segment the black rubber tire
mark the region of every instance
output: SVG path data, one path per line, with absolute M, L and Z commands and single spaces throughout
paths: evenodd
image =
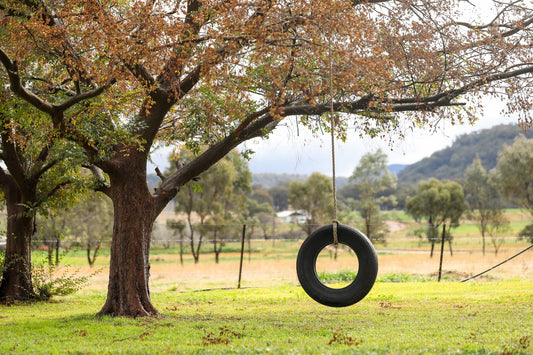
M 356 277 L 349 285 L 343 288 L 332 288 L 328 287 L 321 282 L 317 274 L 316 267 L 317 258 L 321 251 L 327 246 L 333 244 L 333 225 L 330 224 L 322 227 L 311 233 L 303 243 L 299 251 L 297 258 L 297 274 L 301 285 L 305 292 L 314 300 L 324 305 L 334 307 L 344 307 L 352 305 L 360 301 L 370 292 L 376 280 L 378 269 L 378 264 L 377 255 L 373 246 L 369 239 L 362 233 L 356 229 L 339 223 L 337 234 L 339 243 L 345 244 L 354 251 L 358 259 L 359 266 Z

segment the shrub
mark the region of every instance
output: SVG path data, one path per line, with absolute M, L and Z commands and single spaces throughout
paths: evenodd
M 60 276 L 55 275 L 57 266 L 48 264 L 34 264 L 32 267 L 32 277 L 34 292 L 38 300 L 46 301 L 55 296 L 63 296 L 72 294 L 78 291 L 87 285 L 90 278 L 101 271 L 100 269 L 87 276 L 79 276 L 74 273 L 70 273 L 67 268 Z
M 521 230 L 519 234 L 519 239 L 523 239 L 527 240 L 531 243 L 533 243 L 533 224 L 529 224 L 531 225 L 528 225 Z

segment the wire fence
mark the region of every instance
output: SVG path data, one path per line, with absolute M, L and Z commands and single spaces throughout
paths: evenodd
M 238 261 L 239 254 L 244 253 L 246 281 L 248 286 L 252 274 L 261 273 L 265 279 L 273 280 L 285 277 L 288 271 L 292 269 L 301 244 L 308 235 L 301 226 L 293 225 L 269 224 L 247 226 L 244 243 L 241 242 L 243 224 L 225 225 L 201 232 L 195 231 L 192 238 L 187 226 L 179 231 L 167 227 L 165 223 L 158 223 L 152 234 L 150 258 L 153 262 L 174 265 L 168 267 L 184 267 L 195 275 L 199 270 L 191 250 L 197 247 L 202 235 L 202 243 L 199 253 L 200 265 L 212 265 L 215 259 L 222 263 L 233 265 Z M 445 260 L 443 269 L 457 273 L 459 279 L 465 279 L 482 271 L 486 270 L 530 246 L 529 240 L 519 239 L 514 232 L 501 233 L 493 237 L 486 236 L 484 246 L 482 236 L 472 227 L 466 229 L 467 233 L 458 234 L 444 244 Z M 430 275 L 436 270 L 440 241 L 432 245 L 424 235 L 415 235 L 409 231 L 421 227 L 417 223 L 389 233 L 384 241 L 374 243 L 378 255 L 380 274 L 417 274 Z M 98 248 L 98 260 L 106 264 L 110 253 L 110 237 L 99 239 L 90 239 L 78 237 L 59 240 L 36 238 L 34 242 L 34 250 L 39 249 L 49 257 L 58 248 L 64 255 L 86 259 L 88 250 Z M 533 279 L 533 249 L 531 249 L 492 272 L 489 276 Z M 341 272 L 347 268 L 351 268 L 353 255 L 349 250 L 338 250 L 327 249 L 319 256 L 329 262 L 328 271 Z M 283 271 L 275 270 L 283 266 Z M 215 229 L 218 235 L 215 240 Z
M 232 244 L 241 242 L 241 236 L 242 224 L 232 224 L 201 226 L 194 225 L 192 233 L 190 227 L 185 225 L 179 230 L 174 229 L 163 223 L 156 223 L 151 238 L 151 246 L 157 248 L 187 248 L 201 241 L 206 249 L 213 244 L 228 246 L 233 250 Z M 503 233 L 487 235 L 483 238 L 474 225 L 469 225 L 466 233 L 456 234 L 452 232 L 452 238 L 446 241 L 447 246 L 455 251 L 471 251 L 485 247 L 486 252 L 494 251 L 498 254 L 505 246 L 522 245 L 530 241 L 518 237 L 518 233 L 512 231 Z M 309 231 L 315 230 L 319 225 L 306 226 L 302 225 L 277 223 L 268 224 L 247 224 L 246 242 L 250 249 L 253 245 L 278 244 L 282 242 L 299 243 L 307 237 Z M 422 224 L 413 224 L 409 226 L 404 225 L 400 230 L 390 231 L 381 239 L 372 241 L 378 250 L 417 250 L 427 248 L 432 244 L 439 245 L 441 241 L 440 237 L 430 241 L 424 232 L 419 232 L 428 226 Z M 102 249 L 109 248 L 111 236 L 98 238 L 81 236 L 64 236 L 59 241 L 60 247 L 70 249 L 85 249 L 97 246 Z M 34 240 L 34 249 L 52 247 L 57 243 L 58 239 L 37 236 Z

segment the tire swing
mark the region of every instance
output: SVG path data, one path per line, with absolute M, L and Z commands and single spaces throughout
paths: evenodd
M 306 293 L 317 302 L 327 306 L 336 307 L 344 307 L 352 305 L 363 299 L 369 292 L 373 286 L 377 276 L 378 264 L 376 252 L 369 239 L 362 233 L 356 229 L 349 226 L 333 222 L 316 230 L 307 237 L 300 249 L 297 258 L 297 273 L 300 284 Z M 316 263 L 321 250 L 334 243 L 334 229 L 337 229 L 338 243 L 344 244 L 355 252 L 359 265 L 356 277 L 350 284 L 342 288 L 332 288 L 327 286 L 320 280 L 316 270 Z
M 371 291 L 377 276 L 378 266 L 377 255 L 371 242 L 362 232 L 349 226 L 341 224 L 337 221 L 337 208 L 335 178 L 334 124 L 333 109 L 333 95 L 331 95 L 331 109 L 330 116 L 331 126 L 332 170 L 334 217 L 332 224 L 321 227 L 310 234 L 302 244 L 298 253 L 296 266 L 299 282 L 306 293 L 317 302 L 330 307 L 344 307 L 352 305 L 363 299 Z M 337 246 L 340 242 L 353 250 L 358 260 L 358 268 L 356 277 L 350 284 L 342 288 L 332 288 L 325 285 L 319 278 L 316 268 L 317 259 L 321 251 L 329 245 Z M 332 90 L 332 82 L 330 78 L 331 92 Z

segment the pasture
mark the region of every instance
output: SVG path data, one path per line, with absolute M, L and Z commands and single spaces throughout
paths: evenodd
M 195 264 L 187 252 L 181 265 L 178 246 L 163 247 L 154 242 L 151 253 L 151 294 L 153 302 L 162 315 L 156 319 L 94 318 L 105 300 L 108 272 L 108 253 L 102 252 L 93 268 L 87 267 L 84 251 L 70 251 L 62 257 L 62 265 L 55 271 L 59 274 L 73 272 L 79 275 L 88 275 L 98 271 L 88 286 L 74 295 L 54 298 L 47 303 L 16 303 L 0 306 L 0 353 L 60 354 L 65 353 L 101 354 L 109 353 L 142 354 L 440 354 L 533 354 L 533 250 L 529 251 L 473 281 L 458 282 L 466 277 L 480 272 L 511 256 L 530 245 L 511 236 L 505 237 L 497 255 L 488 243 L 485 256 L 481 252 L 479 236 L 471 226 L 463 226 L 462 234 L 457 233 L 453 245 L 453 255 L 445 248 L 443 282 L 435 282 L 439 259 L 438 246 L 434 256 L 430 258 L 428 244 L 410 232 L 414 227 L 411 222 L 395 221 L 396 230 L 386 245 L 377 245 L 379 264 L 378 280 L 369 295 L 358 304 L 345 308 L 330 308 L 317 304 L 306 295 L 298 284 L 295 268 L 296 254 L 301 243 L 297 240 L 255 240 L 245 249 L 241 289 L 236 289 L 239 269 L 240 243 L 231 241 L 225 245 L 219 265 L 215 263 L 210 244 L 205 245 L 199 263 Z M 340 249 L 335 260 L 332 251 L 322 254 L 316 271 L 337 275 L 356 267 L 356 260 L 350 252 Z M 33 260 L 45 259 L 44 251 L 34 251 Z

